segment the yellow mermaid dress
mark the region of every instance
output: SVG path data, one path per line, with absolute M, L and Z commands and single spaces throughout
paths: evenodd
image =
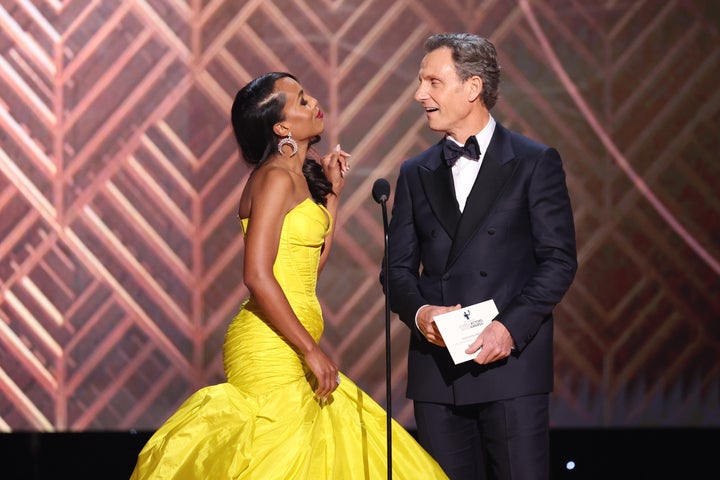
M 387 478 L 387 420 L 385 410 L 342 373 L 340 386 L 325 403 L 314 398 L 313 375 L 295 350 L 263 316 L 252 297 L 245 302 L 227 330 L 223 351 L 227 382 L 206 387 L 192 394 L 152 436 L 139 454 L 131 479 L 183 479 L 324 480 L 376 480 Z M 297 316 L 314 338 L 319 341 L 323 328 L 322 312 L 316 294 L 317 271 L 322 244 L 333 220 L 325 208 L 307 198 L 285 216 L 274 273 Z M 395 480 L 448 479 L 440 467 L 403 427 L 392 419 L 392 475 Z M 247 219 L 242 219 L 243 232 L 247 230 Z

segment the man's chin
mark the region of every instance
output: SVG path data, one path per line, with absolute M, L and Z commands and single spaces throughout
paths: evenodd
M 446 130 L 440 126 L 439 122 L 435 122 L 431 119 L 429 115 L 428 116 L 428 127 L 432 130 L 438 132 L 443 132 Z

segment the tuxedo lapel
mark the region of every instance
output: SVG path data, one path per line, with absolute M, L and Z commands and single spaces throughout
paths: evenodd
M 484 157 L 480 170 L 467 199 L 465 208 L 457 223 L 457 229 L 453 235 L 453 241 L 446 266 L 447 269 L 455 262 L 461 251 L 465 248 L 472 237 L 482 225 L 493 203 L 503 189 L 506 183 L 512 176 L 517 164 L 510 143 L 510 139 L 503 127 L 498 124 L 492 140 Z
M 440 157 L 440 150 L 439 146 L 428 154 L 433 157 L 431 162 L 426 166 L 419 167 L 419 177 L 428 202 L 434 214 L 449 236 L 452 237 L 456 231 L 460 213 L 455 196 L 451 169 L 443 163 Z M 433 158 L 437 156 L 437 161 Z

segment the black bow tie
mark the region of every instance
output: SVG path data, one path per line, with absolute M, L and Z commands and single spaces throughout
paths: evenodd
M 480 149 L 475 136 L 470 136 L 465 143 L 464 146 L 460 146 L 455 142 L 446 137 L 443 146 L 443 158 L 448 166 L 453 166 L 460 157 L 464 156 L 475 161 L 479 160 L 480 154 Z

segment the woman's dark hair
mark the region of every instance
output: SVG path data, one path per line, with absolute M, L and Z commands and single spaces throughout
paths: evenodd
M 256 167 L 262 165 L 271 155 L 277 151 L 277 146 L 280 139 L 274 131 L 274 125 L 283 120 L 283 109 L 287 100 L 284 94 L 275 91 L 275 83 L 282 78 L 290 78 L 297 81 L 296 77 L 289 73 L 283 72 L 270 72 L 255 78 L 237 92 L 231 110 L 231 120 L 235 137 L 242 157 L 247 163 Z M 326 196 L 332 192 L 332 185 L 325 175 L 321 165 L 316 159 L 309 156 L 310 149 L 303 165 L 303 173 L 314 201 L 326 205 Z M 320 141 L 320 135 L 310 140 L 310 146 Z
M 432 35 L 427 38 L 424 46 L 427 53 L 446 46 L 451 50 L 458 77 L 463 82 L 475 75 L 482 79 L 483 83 L 481 96 L 485 107 L 490 111 L 495 105 L 499 96 L 500 74 L 500 68 L 495 47 L 489 40 L 481 36 L 467 33 L 443 33 Z

